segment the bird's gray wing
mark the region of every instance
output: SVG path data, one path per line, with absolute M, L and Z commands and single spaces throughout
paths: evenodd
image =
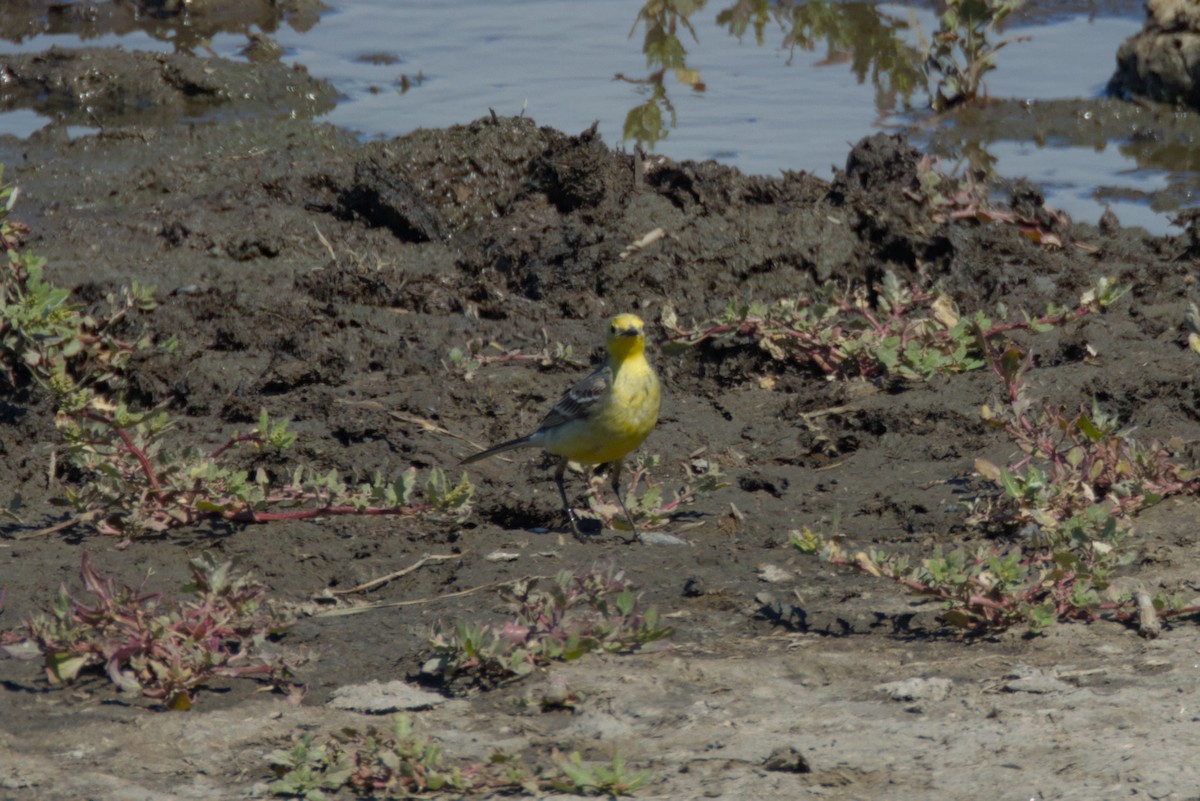
M 607 363 L 603 363 L 597 369 L 574 386 L 557 402 L 541 423 L 539 430 L 554 428 L 574 421 L 587 418 L 595 407 L 597 402 L 611 387 L 613 379 L 612 369 Z

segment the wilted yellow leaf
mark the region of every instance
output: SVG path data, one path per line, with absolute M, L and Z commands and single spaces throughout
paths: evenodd
M 698 90 L 703 91 L 705 87 L 702 81 L 700 73 L 698 70 L 683 68 L 676 68 L 675 73 L 676 77 L 680 82 Z
M 949 328 L 955 326 L 959 319 L 953 300 L 947 295 L 943 294 L 936 299 L 931 306 L 935 319 L 944 325 Z
M 118 406 L 105 398 L 98 396 L 93 396 L 89 401 L 89 405 L 97 411 L 104 413 L 114 413 L 118 410 Z
M 991 481 L 996 482 L 1000 481 L 1001 475 L 1001 471 L 999 467 L 987 460 L 981 458 L 977 458 L 974 463 L 974 468 L 977 473 L 983 477 Z

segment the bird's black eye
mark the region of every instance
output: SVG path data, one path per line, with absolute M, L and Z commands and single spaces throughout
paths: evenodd
M 610 331 L 615 334 L 617 331 L 617 326 L 614 324 L 610 326 Z

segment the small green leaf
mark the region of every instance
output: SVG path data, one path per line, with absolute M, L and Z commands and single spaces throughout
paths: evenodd
M 51 680 L 58 683 L 69 683 L 75 680 L 82 669 L 88 665 L 90 661 L 87 656 L 74 656 L 68 653 L 59 653 L 46 655 L 46 666 Z

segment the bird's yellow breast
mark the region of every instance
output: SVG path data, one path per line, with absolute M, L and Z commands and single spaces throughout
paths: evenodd
M 661 392 L 658 379 L 643 356 L 639 354 L 624 361 L 615 371 L 611 390 L 589 418 L 568 423 L 550 432 L 542 446 L 549 452 L 584 464 L 602 464 L 620 460 L 642 443 L 656 424 L 661 402 Z

